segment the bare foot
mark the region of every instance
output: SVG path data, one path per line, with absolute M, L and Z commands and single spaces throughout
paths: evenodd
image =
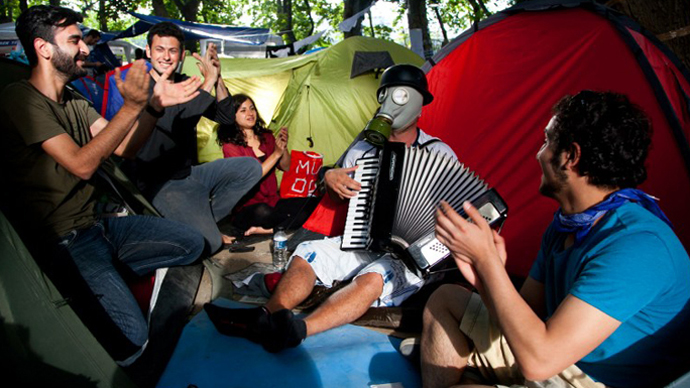
M 250 227 L 247 231 L 245 231 L 244 235 L 247 236 L 254 234 L 269 234 L 273 233 L 273 229 L 272 228 L 268 229 L 262 228 L 264 227 L 252 226 L 254 227 Z
M 223 244 L 231 244 L 235 241 L 235 237 L 228 236 L 226 235 L 222 235 L 222 240 Z

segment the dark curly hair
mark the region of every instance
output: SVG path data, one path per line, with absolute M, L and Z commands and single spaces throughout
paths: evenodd
M 183 31 L 175 24 L 171 22 L 159 22 L 152 27 L 149 31 L 147 36 L 147 40 L 148 46 L 152 48 L 153 38 L 154 36 L 165 37 L 173 37 L 177 39 L 180 43 L 180 48 L 182 48 L 185 40 Z
M 590 184 L 611 189 L 635 187 L 644 182 L 647 176 L 645 164 L 651 141 L 652 131 L 650 121 L 641 109 L 630 101 L 626 96 L 612 92 L 597 92 L 585 90 L 573 96 L 565 96 L 553 108 L 555 119 L 551 140 L 555 147 L 554 157 L 569 149 L 573 143 L 578 143 L 582 151 L 578 167 L 580 174 L 587 177 Z
M 246 147 L 247 143 L 243 132 L 236 122 L 230 125 L 222 124 L 218 127 L 217 134 L 217 140 L 219 145 L 230 143 Z M 272 133 L 269 129 L 265 128 L 265 123 L 256 109 L 256 121 L 253 129 L 262 144 L 264 141 L 262 134 L 266 133 Z M 256 107 L 255 101 L 245 94 L 237 94 L 232 97 L 233 112 L 236 114 L 242 104 L 248 100 Z
M 35 39 L 40 38 L 55 45 L 54 38 L 56 29 L 66 27 L 83 21 L 83 16 L 79 13 L 70 9 L 62 7 L 49 5 L 38 5 L 30 8 L 25 11 L 18 17 L 15 28 L 16 33 L 19 38 L 29 62 L 32 67 L 37 65 L 38 61 L 37 55 L 33 43 Z

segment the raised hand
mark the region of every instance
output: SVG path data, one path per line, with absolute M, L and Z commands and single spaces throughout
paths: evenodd
M 436 212 L 436 236 L 450 251 L 458 267 L 468 282 L 481 291 L 482 287 L 476 269 L 477 264 L 482 260 L 500 259 L 503 265 L 506 259 L 505 243 L 503 238 L 490 228 L 487 222 L 469 202 L 463 203 L 463 208 L 472 221 L 470 222 L 461 217 L 447 202 L 442 201 Z
M 173 83 L 169 78 L 175 69 L 170 66 L 163 74 L 159 75 L 152 69 L 149 73 L 156 83 L 151 97 L 148 103 L 156 110 L 161 111 L 163 108 L 188 102 L 200 94 L 198 90 L 202 80 L 195 76 L 191 77 L 184 81 L 177 83 Z
M 124 101 L 123 106 L 127 106 L 139 110 L 143 110 L 148 101 L 149 87 L 150 79 L 146 69 L 146 65 L 144 60 L 137 60 L 129 70 L 126 80 L 122 80 L 120 68 L 115 70 L 115 80 L 118 90 L 122 96 Z
M 287 146 L 288 139 L 288 135 L 287 128 L 285 127 L 281 127 L 281 128 L 275 142 L 275 150 L 274 152 L 281 154 L 284 152 Z
M 198 60 L 197 64 L 204 79 L 202 88 L 210 92 L 217 82 L 220 74 L 220 62 L 218 58 L 216 45 L 211 42 L 208 46 L 204 56 L 202 57 L 197 53 L 192 54 L 194 58 Z
M 354 172 L 358 166 L 354 166 L 349 168 L 336 168 L 327 171 L 324 177 L 324 180 L 328 188 L 342 200 L 355 197 L 361 188 L 361 184 L 350 177 L 349 173 Z
M 210 43 L 208 49 L 206 53 L 209 56 L 212 63 L 218 69 L 219 77 L 220 79 L 221 69 L 221 63 L 218 55 L 217 46 L 215 43 Z

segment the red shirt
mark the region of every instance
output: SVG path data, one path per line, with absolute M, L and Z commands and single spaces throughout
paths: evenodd
M 274 208 L 280 198 L 278 193 L 278 189 L 274 166 L 266 176 L 262 178 L 258 185 L 256 186 L 247 194 L 246 198 L 253 194 L 254 195 L 245 202 L 238 204 L 237 209 L 258 203 L 265 203 Z M 262 160 L 256 156 L 252 148 L 248 146 L 242 146 L 229 143 L 227 143 L 222 146 L 224 157 L 235 157 L 246 156 L 256 158 L 261 164 Z M 275 138 L 271 132 L 262 134 L 263 140 L 260 145 L 259 149 L 263 152 L 266 158 L 274 152 L 275 148 Z

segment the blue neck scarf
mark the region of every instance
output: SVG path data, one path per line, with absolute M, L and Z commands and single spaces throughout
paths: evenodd
M 581 213 L 567 215 L 563 214 L 560 207 L 555 214 L 552 224 L 558 232 L 575 233 L 575 242 L 576 244 L 582 241 L 590 231 L 595 221 L 601 217 L 609 210 L 617 209 L 624 204 L 630 202 L 636 203 L 642 206 L 667 224 L 672 228 L 672 224 L 657 204 L 657 199 L 647 194 L 640 190 L 631 188 L 627 188 L 615 192 L 609 195 L 607 199 L 588 209 Z

